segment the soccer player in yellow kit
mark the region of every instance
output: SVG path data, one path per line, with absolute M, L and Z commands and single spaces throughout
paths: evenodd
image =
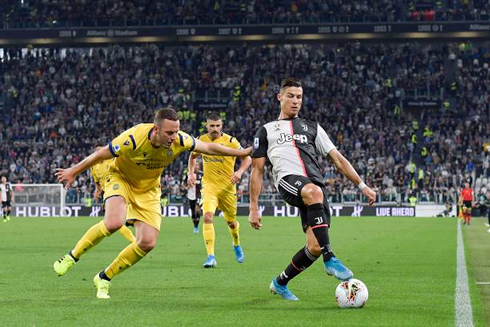
M 204 213 L 203 236 L 207 252 L 207 259 L 204 264 L 204 268 L 212 268 L 217 266 L 214 249 L 215 241 L 215 231 L 213 223 L 214 215 L 218 207 L 223 213 L 233 240 L 233 246 L 236 258 L 239 263 L 243 263 L 244 255 L 240 245 L 239 230 L 239 223 L 236 218 L 237 212 L 237 204 L 236 183 L 251 164 L 252 159 L 248 156 L 242 160 L 241 164 L 238 170 L 234 171 L 236 158 L 202 154 L 203 170 L 202 187 L 201 192 L 202 202 L 202 210 Z M 210 112 L 207 116 L 206 126 L 208 133 L 198 137 L 202 142 L 220 144 L 229 148 L 238 149 L 242 148 L 236 138 L 222 132 L 222 120 L 220 115 L 215 112 Z M 195 176 L 194 172 L 196 165 L 196 161 L 198 154 L 193 153 L 189 158 L 189 165 L 188 184 L 192 187 L 195 183 Z
M 110 171 L 110 166 L 114 163 L 114 159 L 109 159 L 98 163 L 90 168 L 90 172 L 94 180 L 96 186 L 96 190 L 94 194 L 94 199 L 97 201 L 104 192 L 106 183 L 109 179 Z M 135 242 L 136 239 L 129 228 L 124 225 L 119 229 L 119 233 L 130 242 Z M 98 151 L 103 147 L 98 145 L 95 150 Z
M 160 177 L 164 169 L 182 152 L 195 150 L 199 152 L 214 155 L 247 156 L 251 153 L 251 147 L 241 151 L 215 144 L 204 143 L 181 131 L 178 115 L 172 108 L 164 108 L 156 111 L 153 123 L 136 125 L 121 134 L 106 146 L 92 154 L 74 166 L 66 169 L 58 168 L 56 175 L 59 182 L 64 184 L 67 189 L 71 186 L 77 175 L 101 161 L 116 157 L 115 161 L 111 168 L 104 195 L 105 207 L 104 219 L 89 229 L 70 252 L 54 263 L 53 268 L 58 275 L 62 276 L 79 260 L 82 255 L 105 238 L 121 228 L 127 220 L 135 226 L 137 240 L 124 248 L 110 265 L 94 276 L 94 284 L 97 289 L 97 298 L 105 299 L 110 298 L 109 293 L 112 278 L 135 264 L 155 247 L 160 231 L 161 218 L 160 201 Z

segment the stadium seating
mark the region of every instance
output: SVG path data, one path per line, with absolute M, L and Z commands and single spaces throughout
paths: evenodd
M 154 109 L 160 106 L 171 105 L 183 112 L 182 129 L 196 135 L 203 132 L 202 122 L 207 103 L 224 104 L 225 130 L 249 145 L 256 130 L 265 122 L 275 119 L 279 110 L 275 96 L 280 80 L 288 74 L 302 79 L 305 91 L 302 116 L 322 123 L 334 142 L 347 156 L 366 181 L 382 194 L 387 201 L 401 194 L 403 201 L 407 201 L 412 177 L 409 167 L 411 160 L 417 164 L 416 185 L 431 194 L 429 198 L 445 201 L 447 194 L 455 191 L 463 179 L 489 176 L 489 154 L 482 151 L 489 122 L 488 104 L 485 97 L 490 74 L 485 48 L 477 45 L 450 43 L 435 45 L 413 43 L 373 45 L 353 42 L 340 45 L 284 45 L 273 47 L 256 45 L 239 48 L 205 46 L 165 47 L 156 45 L 134 46 L 110 46 L 102 48 L 69 50 L 61 48 L 37 49 L 26 53 L 16 49 L 6 50 L 0 65 L 0 89 L 4 105 L 0 149 L 1 169 L 12 182 L 36 183 L 55 182 L 53 174 L 55 168 L 69 166 L 90 153 L 96 143 L 107 143 L 116 135 L 136 123 L 151 120 Z M 321 166 L 333 198 L 349 194 L 355 188 L 337 173 L 326 160 L 321 160 Z M 183 157 L 166 170 L 162 183 L 172 195 L 180 194 L 178 183 L 187 162 Z M 415 99 L 420 96 L 435 96 L 442 104 L 421 114 L 404 105 L 404 99 Z M 90 177 L 82 174 L 70 195 L 76 200 L 90 190 Z M 426 173 L 421 183 L 418 179 L 418 167 Z M 248 176 L 244 176 L 241 192 L 246 192 Z M 273 192 L 273 186 L 268 182 L 263 185 Z M 424 135 L 426 126 L 432 134 Z M 267 168 L 266 179 L 272 178 Z M 412 142 L 415 134 L 419 142 Z

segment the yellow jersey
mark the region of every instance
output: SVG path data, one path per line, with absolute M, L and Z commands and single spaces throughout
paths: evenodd
M 99 183 L 103 191 L 104 189 L 105 191 L 105 185 L 109 177 L 110 170 L 110 166 L 114 163 L 114 159 L 109 159 L 98 163 L 95 166 L 91 167 L 90 171 L 95 183 Z
M 230 181 L 233 174 L 236 160 L 236 157 L 232 156 L 225 156 L 201 154 L 203 165 L 203 176 L 202 180 L 203 188 L 221 190 L 229 188 L 235 189 L 235 185 L 232 185 Z M 208 134 L 201 135 L 198 139 L 203 142 L 210 143 L 216 143 L 234 149 L 241 149 L 242 147 L 236 138 L 222 132 L 222 135 L 213 141 Z
M 116 157 L 114 164 L 110 167 L 111 172 L 118 172 L 130 185 L 139 190 L 144 190 L 152 188 L 160 184 L 160 177 L 164 169 L 173 162 L 176 157 L 181 153 L 185 151 L 193 151 L 196 143 L 193 137 L 184 132 L 179 131 L 176 139 L 170 148 L 161 147 L 156 148 L 151 144 L 150 139 L 154 124 L 149 123 L 137 125 L 125 131 L 109 143 L 109 149 L 112 155 Z

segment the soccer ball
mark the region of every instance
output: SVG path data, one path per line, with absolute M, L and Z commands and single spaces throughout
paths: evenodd
M 351 280 L 341 282 L 337 287 L 335 293 L 337 302 L 340 308 L 360 308 L 364 306 L 368 299 L 368 290 L 365 284 L 361 281 L 357 279 L 349 279 Z

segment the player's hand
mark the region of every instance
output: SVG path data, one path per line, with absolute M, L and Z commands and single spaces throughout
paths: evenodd
M 241 153 L 243 154 L 239 156 L 241 157 L 246 157 L 251 155 L 253 150 L 253 147 L 251 146 L 249 147 L 248 147 L 239 151 L 243 152 Z
M 371 188 L 367 187 L 365 187 L 362 191 L 362 192 L 368 199 L 368 205 L 373 205 L 376 199 L 376 194 Z
M 195 174 L 188 174 L 187 183 L 188 187 L 194 187 L 196 183 L 196 178 Z
M 251 210 L 249 214 L 249 218 L 248 220 L 251 225 L 251 227 L 255 229 L 260 230 L 261 228 L 262 227 L 260 214 L 258 210 Z
M 241 179 L 242 175 L 243 174 L 238 171 L 235 171 L 232 176 L 230 182 L 232 183 L 230 184 L 235 184 Z
M 59 183 L 63 183 L 65 184 L 65 188 L 67 191 L 75 180 L 76 175 L 73 173 L 71 168 L 66 169 L 58 168 L 56 170 L 55 176 L 56 176 Z

